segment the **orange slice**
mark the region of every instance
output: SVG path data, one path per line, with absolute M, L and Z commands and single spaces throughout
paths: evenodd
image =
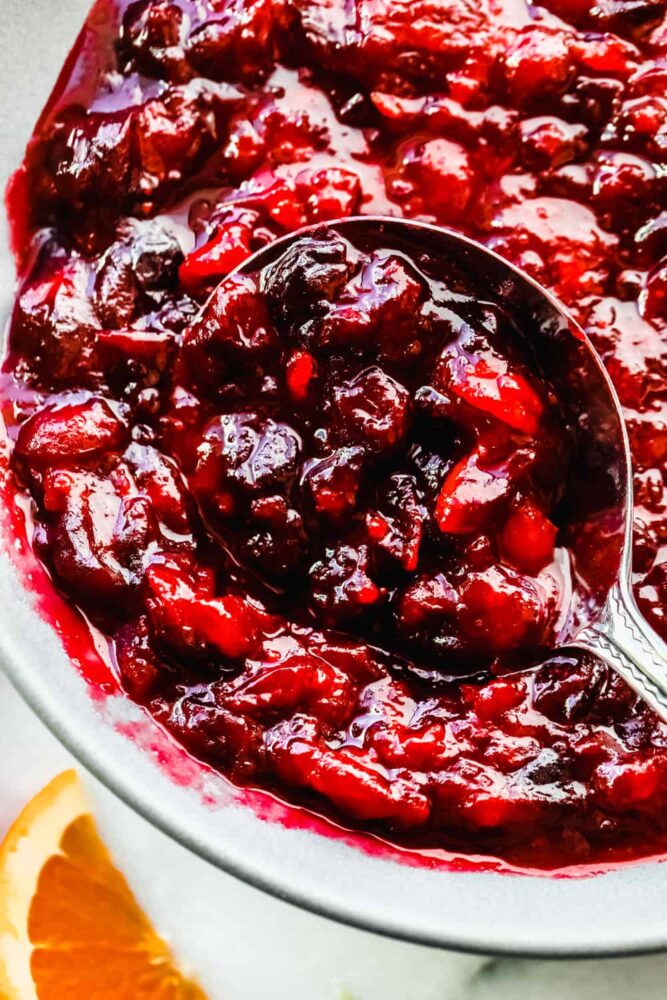
M 10 829 L 0 849 L 0 1000 L 206 1000 L 202 990 L 178 971 L 168 946 L 155 932 L 100 838 L 76 772 L 68 770 L 54 779 L 26 807 Z

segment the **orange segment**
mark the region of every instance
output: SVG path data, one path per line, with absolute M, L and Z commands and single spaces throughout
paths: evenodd
M 157 935 L 99 837 L 76 772 L 68 770 L 53 780 L 25 808 L 8 833 L 0 849 L 0 1000 L 117 1000 L 123 996 L 135 1000 L 207 1000 L 198 986 L 182 977 L 165 942 Z

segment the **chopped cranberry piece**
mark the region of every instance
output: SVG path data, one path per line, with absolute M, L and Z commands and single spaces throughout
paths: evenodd
M 386 80 L 406 88 L 416 83 L 423 87 L 432 80 L 441 81 L 444 73 L 468 54 L 482 51 L 489 40 L 487 19 L 480 7 L 469 0 L 448 0 L 446 7 L 434 5 L 433 0 L 417 0 L 409 7 L 375 3 L 364 8 L 363 18 L 359 18 L 353 8 L 343 11 L 317 0 L 300 0 L 298 7 L 300 26 L 318 64 L 371 84 Z
M 276 346 L 276 335 L 263 301 L 252 278 L 239 274 L 228 277 L 217 287 L 198 318 L 185 332 L 182 355 L 190 380 L 197 386 L 201 385 L 211 390 L 218 388 L 230 365 L 241 363 L 251 364 L 264 359 Z
M 465 348 L 452 347 L 446 349 L 438 362 L 434 376 L 436 387 L 453 393 L 470 405 L 500 420 L 516 430 L 533 435 L 538 428 L 543 405 L 539 396 L 522 373 L 505 358 L 488 349 L 471 357 Z
M 47 385 L 69 383 L 78 377 L 84 382 L 89 371 L 94 339 L 99 327 L 99 321 L 88 296 L 91 269 L 82 261 L 75 259 L 64 264 L 56 260 L 48 262 L 45 274 L 39 275 L 23 289 L 15 307 L 14 328 L 17 346 L 31 354 Z
M 444 481 L 436 502 L 435 517 L 440 531 L 457 535 L 479 531 L 496 516 L 498 507 L 511 497 L 514 487 L 506 462 L 500 464 L 488 463 L 483 452 L 477 449 L 457 463 Z
M 226 702 L 236 710 L 254 717 L 288 716 L 299 710 L 313 711 L 321 720 L 334 725 L 344 724 L 351 712 L 354 702 L 354 688 L 348 676 L 337 668 L 303 651 L 290 654 L 281 662 L 264 666 L 256 673 L 231 685 Z
M 261 172 L 252 179 L 256 184 L 260 185 L 259 190 L 252 197 L 252 202 L 258 204 L 268 216 L 271 223 L 285 230 L 293 230 L 306 224 L 308 220 L 304 203 L 297 190 L 294 182 L 270 172 Z
M 522 703 L 525 696 L 525 691 L 521 682 L 514 682 L 502 680 L 497 680 L 477 690 L 474 699 L 474 709 L 478 717 L 486 721 L 496 720 Z
M 571 55 L 568 35 L 563 31 L 531 26 L 519 34 L 516 40 L 510 47 L 504 59 L 505 76 L 510 93 L 516 101 L 523 102 L 551 93 L 558 93 L 564 90 L 574 72 L 574 63 Z
M 192 753 L 213 761 L 216 766 L 226 768 L 233 780 L 242 781 L 251 779 L 261 772 L 265 755 L 261 727 L 246 717 L 231 711 L 218 702 L 213 685 L 204 695 L 186 695 L 171 703 L 159 698 L 149 703 L 152 712 Z
M 251 77 L 260 70 L 270 66 L 273 58 L 274 37 L 282 25 L 287 22 L 287 9 L 283 13 L 281 3 L 270 3 L 266 0 L 252 0 L 248 4 L 239 0 L 232 1 L 219 6 L 219 16 L 210 18 L 191 32 L 187 44 L 188 58 L 197 72 L 216 80 L 225 80 Z
M 546 594 L 529 578 L 520 576 L 507 567 L 496 566 L 485 572 L 470 574 L 461 587 L 459 610 L 461 628 L 469 638 L 498 650 L 515 648 L 521 645 L 542 644 L 548 640 L 549 604 L 554 595 Z
M 323 559 L 315 563 L 310 569 L 313 602 L 325 621 L 332 622 L 343 621 L 348 618 L 362 613 L 382 599 L 383 593 L 370 576 L 369 551 L 365 545 L 354 547 L 342 544 L 333 549 L 327 549 Z
M 196 80 L 179 87 L 170 88 L 164 99 L 154 99 L 147 102 L 135 114 L 135 131 L 136 139 L 133 156 L 140 174 L 139 187 L 142 198 L 161 196 L 172 184 L 176 175 L 191 172 L 213 146 L 217 133 L 218 93 Z
M 219 416 L 210 422 L 204 430 L 197 452 L 197 463 L 194 482 L 198 491 L 211 502 L 215 502 L 218 493 L 245 496 L 252 496 L 268 490 L 284 488 L 295 477 L 301 441 L 295 431 L 286 424 L 263 418 L 254 413 L 233 413 Z
M 114 202 L 119 200 L 118 185 L 128 190 L 132 151 L 132 118 L 122 112 L 108 115 L 97 113 L 84 115 L 79 112 L 71 112 L 68 116 L 55 125 L 49 138 L 45 156 L 51 175 L 51 182 L 58 195 L 77 204 L 90 199 L 94 190 L 99 196 L 113 198 Z
M 302 481 L 306 492 L 310 497 L 317 512 L 335 518 L 347 513 L 355 507 L 363 469 L 363 453 L 360 447 L 344 447 L 321 459 L 314 460 L 305 466 Z
M 139 583 L 157 535 L 157 529 L 149 503 L 145 498 L 127 495 L 129 483 L 122 477 L 102 477 L 92 473 L 73 470 L 53 469 L 46 474 L 43 485 L 44 507 L 47 514 L 44 541 L 47 553 L 59 578 L 88 606 L 97 601 L 123 597 Z M 103 606 L 100 611 L 116 611 Z
M 233 220 L 220 226 L 216 234 L 207 242 L 190 253 L 178 269 L 181 283 L 186 290 L 195 291 L 203 284 L 221 278 L 240 265 L 253 252 L 250 245 L 251 233 L 245 224 Z
M 130 4 L 124 15 L 120 43 L 122 49 L 146 74 L 160 76 L 164 71 L 173 79 L 181 79 L 187 75 L 183 54 L 182 45 L 184 38 L 184 30 L 187 20 L 181 7 L 170 0 L 139 0 Z
M 627 210 L 628 199 L 636 199 L 649 203 L 656 195 L 659 183 L 655 166 L 646 159 L 626 152 L 615 151 L 601 153 L 598 159 L 594 178 L 592 195 L 597 205 L 618 215 Z
M 24 459 L 38 465 L 53 465 L 65 460 L 84 459 L 99 452 L 119 448 L 128 434 L 127 424 L 114 404 L 100 397 L 90 397 L 83 400 L 48 405 L 39 410 L 22 425 L 16 441 L 16 453 Z
M 409 192 L 412 198 L 418 194 L 427 212 L 435 214 L 443 222 L 456 222 L 461 220 L 469 209 L 477 189 L 477 181 L 470 155 L 461 144 L 442 138 L 434 138 L 426 141 L 403 143 L 398 152 L 399 173 L 391 181 L 389 193 L 398 198 L 402 197 L 401 183 L 407 183 L 414 189 Z
M 386 819 L 400 826 L 411 827 L 423 825 L 429 817 L 429 800 L 410 782 L 401 779 L 390 782 L 377 767 L 373 767 L 351 749 L 326 750 L 297 737 L 288 741 L 284 748 L 277 741 L 270 751 L 281 775 L 288 782 L 309 787 L 351 815 L 365 820 Z
M 417 568 L 420 548 L 424 532 L 425 512 L 422 506 L 414 477 L 400 474 L 395 474 L 383 485 L 379 499 L 379 513 L 366 515 L 366 525 L 369 538 L 377 547 L 397 561 L 408 572 L 414 572 Z
M 125 688 L 132 697 L 140 702 L 145 700 L 155 688 L 163 672 L 163 665 L 156 655 L 151 642 L 151 636 L 147 618 L 143 616 L 138 622 L 123 626 L 116 635 L 116 659 L 121 679 Z
M 665 119 L 667 112 L 667 100 L 662 96 L 646 95 L 623 103 L 614 124 L 614 129 L 619 141 L 633 151 L 656 159 L 660 156 L 667 130 Z
M 362 191 L 359 176 L 354 172 L 338 168 L 329 168 L 318 171 L 301 171 L 295 179 L 297 194 L 303 202 L 308 222 L 315 223 L 341 218 L 355 214 L 361 202 Z
M 275 313 L 278 320 L 296 323 L 316 314 L 324 302 L 331 302 L 349 275 L 352 265 L 347 256 L 347 247 L 342 240 L 325 240 L 296 241 L 269 269 L 263 278 L 263 289 L 270 307 Z
M 499 827 L 506 827 L 511 828 L 526 823 L 536 822 L 539 816 L 539 805 L 535 803 L 507 793 L 495 793 L 491 791 L 470 796 L 463 806 L 462 813 L 464 823 L 474 829 L 482 830 Z
M 423 295 L 422 285 L 401 260 L 390 253 L 376 253 L 363 266 L 358 279 L 352 279 L 316 327 L 317 347 L 341 348 L 345 346 L 367 348 L 379 340 L 383 353 L 391 359 L 418 354 L 420 349 L 415 323 Z
M 652 327 L 639 313 L 635 304 L 611 297 L 592 303 L 588 320 L 589 335 L 606 364 L 622 403 L 631 407 L 644 407 L 661 396 L 667 375 L 667 350 L 657 349 L 649 358 L 645 353 L 645 344 L 652 334 Z
M 192 80 L 187 83 L 171 87 L 161 97 L 151 97 L 142 104 L 112 112 L 93 112 L 85 116 L 74 110 L 54 124 L 45 144 L 44 154 L 47 170 L 43 183 L 50 183 L 59 198 L 69 200 L 78 207 L 92 205 L 103 217 L 114 209 L 144 206 L 150 207 L 164 198 L 180 179 L 193 173 L 213 149 L 219 126 L 237 95 L 202 80 Z
M 124 460 L 133 473 L 136 484 L 149 498 L 154 512 L 170 531 L 185 534 L 191 530 L 190 505 L 187 488 L 181 473 L 175 462 L 150 445 L 132 443 L 124 455 Z
M 118 229 L 117 239 L 100 258 L 95 281 L 95 306 L 100 322 L 109 328 L 121 328 L 132 323 L 142 309 L 159 301 L 159 293 L 168 288 L 173 284 L 182 255 L 181 247 L 175 235 L 166 227 L 155 221 L 129 220 Z
M 334 432 L 342 444 L 366 446 L 373 453 L 383 453 L 393 448 L 402 441 L 408 431 L 409 419 L 409 393 L 403 386 L 378 367 L 374 366 L 361 372 L 350 381 L 334 387 L 332 404 Z
M 233 594 L 215 597 L 178 567 L 163 563 L 154 563 L 146 570 L 147 606 L 151 625 L 157 636 L 183 655 L 201 655 L 209 650 L 214 650 L 226 658 L 234 659 L 248 655 L 253 651 L 264 629 L 271 630 L 271 619 L 263 609 Z
M 597 769 L 594 780 L 600 795 L 612 808 L 641 808 L 641 804 L 654 795 L 663 779 L 659 761 L 655 760 L 621 763 L 603 763 Z
M 651 271 L 647 277 L 645 288 L 640 298 L 640 308 L 643 316 L 649 320 L 667 322 L 667 263 L 660 263 Z
M 281 496 L 259 497 L 252 501 L 250 509 L 250 523 L 238 536 L 240 556 L 270 577 L 285 577 L 300 566 L 308 549 L 308 541 L 302 516 L 297 510 L 288 506 L 286 500 Z
M 584 68 L 598 73 L 628 77 L 636 67 L 636 60 L 640 53 L 635 46 L 611 33 L 606 33 L 595 37 L 578 40 L 573 44 L 573 49 L 580 63 Z
M 536 573 L 553 561 L 557 528 L 544 514 L 534 502 L 524 500 L 510 515 L 502 532 L 502 546 L 504 554 L 515 567 L 525 572 Z
M 409 633 L 433 620 L 442 618 L 449 619 L 455 614 L 458 606 L 459 596 L 457 591 L 443 573 L 430 577 L 419 578 L 407 588 L 401 597 L 399 608 L 399 623 Z
M 523 158 L 528 167 L 556 168 L 577 158 L 586 150 L 586 140 L 588 133 L 586 127 L 579 124 L 569 124 L 556 117 L 542 116 L 523 121 L 519 129 Z
M 311 353 L 301 350 L 295 350 L 290 356 L 286 364 L 286 382 L 290 395 L 296 403 L 301 402 L 307 398 L 312 381 L 316 373 L 316 361 Z
M 99 333 L 94 346 L 94 353 L 98 364 L 108 372 L 110 384 L 127 385 L 132 388 L 145 383 L 147 387 L 155 385 L 167 368 L 174 355 L 176 346 L 175 339 L 170 333 L 132 330 L 108 330 Z
M 604 288 L 610 254 L 617 246 L 617 238 L 600 227 L 594 214 L 589 208 L 565 198 L 537 197 L 503 209 L 491 221 L 492 238 L 490 242 L 492 248 L 522 266 L 539 280 L 552 287 L 564 300 L 576 303 L 580 295 L 599 293 Z
M 386 767 L 397 768 L 409 768 L 415 771 L 426 771 L 439 768 L 458 755 L 458 749 L 454 739 L 448 739 L 448 733 L 443 723 L 438 721 L 419 727 L 413 727 L 397 724 L 390 726 L 382 726 L 373 730 L 370 737 L 372 748 Z

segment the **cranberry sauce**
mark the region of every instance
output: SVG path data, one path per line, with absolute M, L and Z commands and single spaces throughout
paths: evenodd
M 665 199 L 665 0 L 607 2 L 423 0 L 331 4 L 313 0 L 99 0 L 33 137 L 10 198 L 22 274 L 2 381 L 2 407 L 13 448 L 13 473 L 34 504 L 34 545 L 60 590 L 106 634 L 124 688 L 191 751 L 241 784 L 258 784 L 354 826 L 414 847 L 448 848 L 549 867 L 654 853 L 667 848 L 667 730 L 601 662 L 552 651 L 570 598 L 564 488 L 577 472 L 575 436 L 519 325 L 456 269 L 393 244 L 352 242 L 323 224 L 256 273 L 234 272 L 251 253 L 296 228 L 357 214 L 403 215 L 459 228 L 524 268 L 570 306 L 601 353 L 625 407 L 636 469 L 635 571 L 638 601 L 653 626 L 665 636 L 665 465 L 667 451 Z
M 471 672 L 517 648 L 552 645 L 569 604 L 569 552 L 556 565 L 556 527 L 548 517 L 563 499 L 573 447 L 553 392 L 531 364 L 528 346 L 499 305 L 473 297 L 469 283 L 453 262 L 434 259 L 418 246 L 418 263 L 411 255 L 410 243 L 363 223 L 340 230 L 323 227 L 289 245 L 258 272 L 237 274 L 223 281 L 185 334 L 175 380 L 197 398 L 197 413 L 184 435 L 179 424 L 171 444 L 209 529 L 236 565 L 253 571 L 286 608 L 288 618 L 351 631 L 383 647 L 421 654 L 446 673 Z

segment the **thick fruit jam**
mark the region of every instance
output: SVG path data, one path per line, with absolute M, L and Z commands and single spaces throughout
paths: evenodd
M 666 637 L 667 275 L 667 25 L 664 0 L 545 0 L 545 7 L 513 0 L 100 0 L 93 10 L 12 184 L 10 204 L 21 277 L 0 389 L 15 481 L 32 502 L 31 541 L 59 589 L 105 636 L 124 689 L 192 752 L 242 785 L 255 785 L 411 848 L 443 848 L 548 868 L 646 855 L 667 850 L 667 730 L 601 662 L 557 650 L 573 585 L 562 500 L 577 457 L 574 427 L 513 318 L 450 266 L 388 239 L 349 239 L 331 220 L 366 214 L 403 216 L 459 228 L 517 264 L 558 295 L 588 331 L 614 380 L 626 413 L 636 472 L 635 592 L 646 619 Z M 250 254 L 307 223 L 314 227 L 255 269 L 242 266 Z

